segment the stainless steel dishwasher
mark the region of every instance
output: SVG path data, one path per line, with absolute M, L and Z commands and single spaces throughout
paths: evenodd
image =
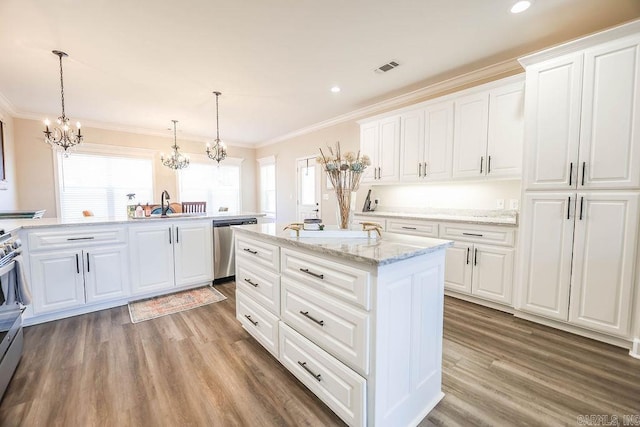
M 257 218 L 240 218 L 242 219 L 216 220 L 213 221 L 213 253 L 214 275 L 214 281 L 222 281 L 234 278 L 235 274 L 235 262 L 233 233 L 230 226 L 235 225 L 257 224 Z

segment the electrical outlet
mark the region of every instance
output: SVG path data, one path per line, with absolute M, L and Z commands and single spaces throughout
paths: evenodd
M 496 202 L 496 208 L 499 209 L 504 209 L 505 205 L 504 203 L 504 199 L 497 199 Z
M 519 200 L 517 199 L 510 199 L 509 204 L 509 208 L 512 210 L 517 210 L 519 207 Z
M 325 193 L 322 195 L 322 199 L 325 200 L 329 200 L 329 194 Z

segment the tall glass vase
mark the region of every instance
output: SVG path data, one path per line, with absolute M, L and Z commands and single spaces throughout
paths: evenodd
M 339 229 L 349 229 L 352 223 L 353 219 L 353 214 L 355 210 L 356 200 L 356 192 L 352 192 L 347 190 L 337 191 L 336 192 L 338 206 L 337 215 L 337 221 Z

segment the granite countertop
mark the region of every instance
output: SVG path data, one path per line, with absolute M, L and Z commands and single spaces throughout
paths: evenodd
M 400 219 L 432 220 L 490 225 L 517 226 L 518 222 L 518 212 L 513 210 L 486 210 L 464 209 L 428 209 L 411 211 L 407 209 L 388 209 L 384 209 L 368 212 L 355 212 L 355 216 L 361 216 Z
M 396 234 L 383 232 L 382 237 L 377 239 L 355 238 L 293 237 L 289 230 L 283 231 L 284 224 L 267 223 L 262 224 L 235 226 L 231 227 L 237 232 L 251 235 L 280 244 L 285 243 L 291 246 L 314 251 L 333 256 L 338 256 L 347 260 L 376 266 L 389 264 L 444 249 L 452 245 L 452 241 L 439 239 Z

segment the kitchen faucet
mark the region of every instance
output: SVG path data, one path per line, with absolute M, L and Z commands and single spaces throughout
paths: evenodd
M 164 189 L 161 195 L 161 208 L 162 208 L 161 212 L 161 216 L 163 217 L 167 217 L 167 213 L 170 207 L 169 201 L 170 197 L 169 193 L 165 190 Z M 165 199 L 166 201 L 166 207 L 165 204 Z

